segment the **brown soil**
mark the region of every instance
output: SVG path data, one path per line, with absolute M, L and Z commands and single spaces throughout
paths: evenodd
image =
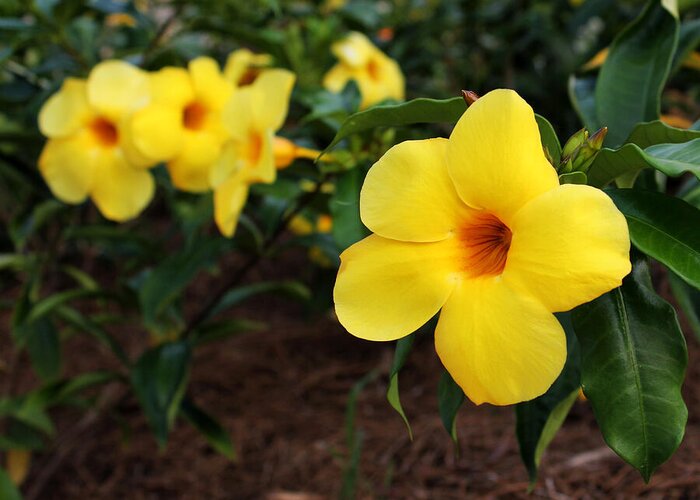
M 50 499 L 253 499 L 288 500 L 337 498 L 348 461 L 344 420 L 349 391 L 358 380 L 375 368 L 382 376 L 367 385 L 358 401 L 356 423 L 363 439 L 357 497 L 402 499 L 515 498 L 700 498 L 700 384 L 696 383 L 700 375 L 700 345 L 689 335 L 690 362 L 685 394 L 690 415 L 685 440 L 673 458 L 659 469 L 648 486 L 637 473 L 605 447 L 587 402 L 578 402 L 543 459 L 540 479 L 531 497 L 526 492 L 528 479 L 519 459 L 512 409 L 464 404 L 457 421 L 462 453 L 458 455 L 437 414 L 436 388 L 441 369 L 428 336 L 417 342 L 401 377 L 402 401 L 413 426 L 414 440 L 410 442 L 403 422 L 385 401 L 386 381 L 393 350 L 391 346 L 355 340 L 330 318 L 304 322 L 302 312 L 274 299 L 261 299 L 251 308 L 239 310 L 238 315 L 268 320 L 269 329 L 207 346 L 197 352 L 190 393 L 199 405 L 216 415 L 232 435 L 239 458 L 234 464 L 211 450 L 197 432 L 183 422 L 177 425 L 164 452 L 160 452 L 136 404 L 129 398 L 119 407 L 120 423 L 105 415 L 84 422 L 75 409 L 56 414 L 60 439 L 53 451 L 35 457 L 23 490 L 35 498 Z M 82 355 L 71 370 L 81 371 L 103 365 L 91 344 L 76 339 L 68 349 L 81 349 Z

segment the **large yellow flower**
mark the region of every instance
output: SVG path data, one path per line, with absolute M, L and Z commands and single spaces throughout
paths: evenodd
M 344 39 L 334 44 L 331 49 L 340 62 L 332 68 L 325 76 L 323 82 L 324 87 L 333 92 L 340 92 L 345 86 L 349 80 L 354 80 L 358 85 L 362 99 L 360 107 L 366 108 L 376 103 L 389 98 L 404 100 L 404 77 L 397 63 L 374 46 L 366 36 L 358 32 L 352 32 Z
M 145 158 L 155 162 L 165 161 L 174 185 L 179 189 L 191 192 L 205 192 L 211 188 L 209 182 L 210 170 L 221 154 L 228 136 L 221 119 L 222 110 L 234 91 L 233 85 L 224 78 L 216 61 L 207 57 L 200 57 L 190 61 L 187 69 L 168 67 L 152 74 L 150 80 L 153 98 L 151 104 L 138 111 L 131 119 L 129 128 L 135 152 Z
M 66 203 L 80 203 L 90 196 L 104 216 L 114 221 L 123 221 L 137 216 L 152 199 L 155 184 L 149 172 L 137 167 L 146 166 L 142 158 L 132 152 L 126 127 L 130 113 L 148 103 L 150 92 L 146 73 L 127 63 L 120 61 L 106 61 L 96 65 L 86 80 L 67 78 L 59 91 L 48 99 L 39 113 L 39 128 L 49 139 L 39 158 L 40 171 L 55 196 Z
M 410 334 L 441 310 L 435 336 L 436 350 L 447 370 L 473 402 L 503 405 L 529 400 L 544 393 L 560 373 L 566 358 L 566 337 L 553 312 L 566 311 L 619 286 L 623 277 L 630 272 L 628 229 L 624 218 L 604 192 L 585 185 L 560 185 L 555 171 L 545 158 L 532 108 L 512 90 L 494 90 L 471 105 L 456 125 L 449 139 L 410 141 L 394 146 L 370 169 L 361 192 L 360 208 L 363 222 L 375 233 L 344 251 L 334 293 L 337 316 L 350 333 L 367 340 L 390 341 Z
M 209 183 L 214 188 L 215 220 L 221 232 L 226 236 L 231 236 L 235 230 L 239 215 L 247 198 L 250 183 L 273 183 L 276 177 L 274 150 L 274 134 L 282 126 L 287 114 L 290 96 L 295 79 L 294 73 L 281 69 L 269 69 L 260 74 L 252 84 L 237 89 L 223 110 L 223 122 L 231 138 L 224 147 L 222 153 L 210 172 Z

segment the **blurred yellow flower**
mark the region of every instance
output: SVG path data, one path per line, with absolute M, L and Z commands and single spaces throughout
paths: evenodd
M 360 108 L 366 108 L 376 103 L 389 98 L 400 100 L 404 100 L 404 77 L 397 63 L 374 46 L 366 36 L 358 32 L 352 32 L 345 38 L 332 46 L 332 51 L 340 61 L 325 76 L 323 80 L 323 86 L 332 92 L 341 92 L 349 80 L 354 80 L 358 85 L 362 98 Z
M 360 207 L 362 222 L 375 233 L 344 251 L 333 297 L 338 318 L 351 334 L 368 340 L 390 341 L 409 335 L 441 310 L 435 334 L 435 348 L 446 369 L 473 402 L 505 405 L 530 400 L 544 393 L 559 375 L 566 358 L 566 337 L 553 312 L 566 311 L 618 286 L 631 269 L 629 257 L 630 242 L 625 219 L 605 193 L 587 185 L 559 185 L 557 174 L 545 157 L 533 111 L 513 90 L 494 90 L 470 105 L 448 139 L 411 140 L 392 147 L 370 170 L 361 191 Z
M 269 69 L 260 74 L 252 84 L 237 89 L 223 110 L 222 119 L 230 139 L 224 146 L 221 154 L 209 173 L 209 184 L 214 188 L 215 220 L 222 234 L 229 237 L 234 233 L 240 212 L 247 198 L 249 185 L 253 183 L 273 183 L 276 177 L 274 150 L 274 134 L 282 125 L 286 117 L 291 93 L 295 78 L 294 73 L 281 69 Z
M 256 54 L 247 49 L 238 49 L 228 56 L 224 69 L 224 77 L 236 87 L 241 87 L 252 84 L 262 72 L 269 68 L 272 62 L 271 56 L 267 54 Z
M 136 19 L 132 16 L 128 14 L 124 13 L 113 13 L 108 15 L 105 19 L 105 25 L 112 27 L 117 27 L 122 26 L 133 27 L 137 25 Z
M 67 78 L 58 92 L 49 98 L 40 111 L 38 120 L 41 132 L 49 138 L 39 158 L 40 171 L 55 196 L 66 203 L 81 203 L 89 196 L 107 219 L 123 221 L 137 216 L 151 200 L 154 190 L 154 182 L 149 172 L 138 167 L 151 166 L 131 150 L 126 130 L 129 115 L 149 102 L 150 92 L 147 74 L 128 63 L 113 60 L 100 63 L 93 69 L 86 80 Z
M 222 153 L 228 134 L 223 125 L 221 113 L 234 91 L 233 85 L 224 78 L 216 61 L 207 57 L 199 57 L 189 62 L 188 69 L 167 67 L 150 75 L 150 84 L 153 98 L 151 103 L 134 114 L 129 122 L 129 133 L 134 153 L 146 159 L 146 163 L 165 161 L 173 183 L 179 189 L 191 192 L 204 192 L 210 190 L 209 178 L 211 169 Z

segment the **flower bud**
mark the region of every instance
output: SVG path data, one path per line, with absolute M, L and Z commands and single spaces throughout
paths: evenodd
M 588 139 L 588 129 L 583 128 L 577 132 L 570 137 L 565 144 L 562 150 L 562 158 L 570 157 L 575 150 Z

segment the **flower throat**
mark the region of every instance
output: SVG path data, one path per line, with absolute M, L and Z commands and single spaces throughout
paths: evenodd
M 500 275 L 505 267 L 512 238 L 512 231 L 499 219 L 490 213 L 479 213 L 468 221 L 459 232 L 459 237 L 466 252 L 464 270 L 470 277 L 493 276 Z

